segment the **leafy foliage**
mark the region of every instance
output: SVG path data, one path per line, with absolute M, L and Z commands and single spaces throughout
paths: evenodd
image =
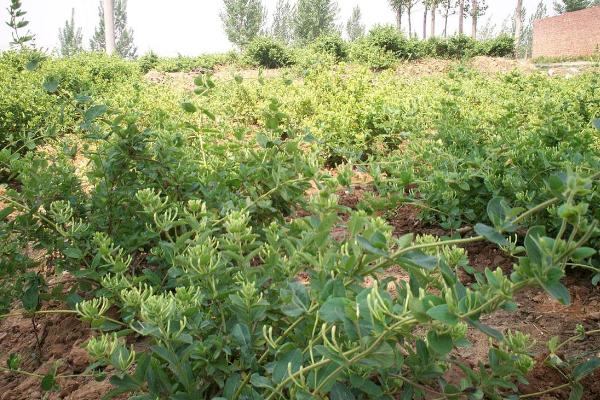
M 357 4 L 353 10 L 351 15 L 349 19 L 346 24 L 346 32 L 350 41 L 352 42 L 357 40 L 364 36 L 365 32 L 365 26 L 362 24 L 361 19 L 362 17 L 360 8 Z
M 60 54 L 64 57 L 72 56 L 84 50 L 82 44 L 83 38 L 81 28 L 75 28 L 75 12 L 73 8 L 72 10 L 71 19 L 66 21 L 64 28 L 59 30 Z
M 246 50 L 246 57 L 252 64 L 268 68 L 279 68 L 289 65 L 291 61 L 287 48 L 281 43 L 269 37 L 260 37 L 253 40 L 248 46 Z
M 224 0 L 224 9 L 220 16 L 223 23 L 225 31 L 231 43 L 235 44 L 240 48 L 245 48 L 254 38 L 258 36 L 266 18 L 266 10 L 261 0 Z
M 571 294 L 561 281 L 569 268 L 578 265 L 597 272 L 598 210 L 598 77 L 587 73 L 570 80 L 515 73 L 486 77 L 460 65 L 447 74 L 424 78 L 402 78 L 391 72 L 374 73 L 366 67 L 329 64 L 295 77 L 217 80 L 205 72 L 195 78 L 195 95 L 142 81 L 140 66 L 159 67 L 165 60 L 150 58 L 137 63 L 98 55 L 79 55 L 67 60 L 44 59 L 33 72 L 22 68 L 30 55 L 8 52 L 0 57 L 5 84 L 0 99 L 17 110 L 1 116 L 2 130 L 14 133 L 0 152 L 3 179 L 12 184 L 0 193 L 0 247 L 2 307 L 16 297 L 31 316 L 49 299 L 63 299 L 97 334 L 84 345 L 93 361 L 87 372 L 101 378 L 108 376 L 114 388 L 108 398 L 126 393 L 139 398 L 265 398 L 422 398 L 429 392 L 444 396 L 498 399 L 515 397 L 535 364 L 529 335 L 487 326 L 483 317 L 499 309 L 515 310 L 514 295 L 528 286 L 540 287 L 559 302 L 569 304 Z M 392 226 L 365 201 L 353 209 L 341 206 L 337 192 L 352 189 L 353 167 L 369 175 L 378 201 L 390 209 L 400 201 L 424 206 L 423 216 L 451 230 L 472 222 L 473 233 L 448 237 L 394 235 Z M 470 266 L 465 244 L 485 241 L 493 243 L 516 258 L 510 275 L 497 268 L 478 270 Z M 57 275 L 66 270 L 77 280 L 71 289 L 52 290 L 45 277 L 28 268 L 36 260 L 16 256 L 26 244 L 42 252 Z M 467 345 L 470 329 L 489 336 L 488 356 L 474 368 L 453 357 L 454 349 Z M 382 28 L 368 41 L 396 59 L 413 43 Z M 575 394 L 583 391 L 581 381 L 600 365 L 596 357 L 563 367 Z M 62 379 L 57 364 L 39 376 L 43 390 L 55 390 Z M 271 54 L 272 40 L 261 38 L 257 59 L 279 60 L 284 47 Z M 19 355 L 12 354 L 7 363 L 9 373 L 22 373 Z M 384 271 L 393 266 L 403 270 L 403 279 L 385 278 Z M 86 168 L 75 167 L 74 157 L 84 157 Z M 460 386 L 447 379 L 449 371 L 460 378 Z M 549 350 L 555 355 L 560 345 L 555 339 Z M 51 143 L 52 152 L 38 146 Z
M 304 44 L 310 43 L 321 36 L 335 33 L 337 30 L 335 23 L 339 10 L 336 1 L 332 0 L 298 0 L 296 6 L 296 10 L 294 18 L 294 37 L 297 42 Z
M 22 2 L 19 0 L 11 0 L 10 6 L 7 10 L 9 14 L 10 18 L 7 24 L 12 30 L 11 34 L 12 36 L 12 40 L 9 44 L 13 47 L 17 47 L 24 49 L 28 43 L 32 42 L 36 38 L 29 31 L 24 35 L 19 34 L 19 30 L 29 25 L 29 21 L 25 20 L 26 11 L 22 10 Z
M 288 0 L 278 0 L 273 18 L 272 26 L 270 33 L 274 38 L 287 45 L 291 43 L 293 39 L 293 29 L 294 7 Z

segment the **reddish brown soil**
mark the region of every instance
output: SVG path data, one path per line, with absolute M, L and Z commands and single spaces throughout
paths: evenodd
M 592 286 L 588 275 L 579 276 L 574 270 L 563 281 L 569 289 L 572 300 L 570 306 L 563 306 L 551 298 L 541 289 L 529 288 L 517 294 L 516 299 L 519 308 L 514 312 L 498 311 L 482 318 L 482 322 L 501 331 L 518 330 L 531 336 L 536 343 L 532 351 L 538 363 L 529 377 L 530 384 L 521 386 L 522 393 L 535 393 L 567 383 L 564 377 L 556 370 L 541 363 L 548 353 L 546 342 L 556 335 L 563 341 L 575 335 L 575 327 L 581 323 L 588 331 L 600 328 L 600 288 Z M 510 273 L 513 264 L 516 260 L 505 254 L 495 245 L 487 243 L 474 243 L 465 247 L 468 252 L 470 265 L 479 271 L 501 267 L 505 273 Z M 409 205 L 403 205 L 398 208 L 396 212 L 390 219 L 390 223 L 394 226 L 395 234 L 400 235 L 411 232 L 419 234 L 448 235 L 442 228 L 425 224 L 418 218 L 419 209 Z M 594 335 L 564 347 L 559 354 L 563 359 L 581 359 L 600 355 L 600 335 Z M 488 339 L 482 332 L 472 330 L 469 334 L 469 339 L 473 345 L 458 352 L 457 356 L 474 366 L 487 359 Z M 584 381 L 584 399 L 591 400 L 600 399 L 600 371 L 597 371 Z M 568 400 L 569 389 L 546 394 L 538 398 L 546 400 Z
M 11 353 L 18 353 L 22 358 L 21 369 L 30 372 L 43 375 L 49 372 L 56 362 L 60 362 L 58 370 L 59 374 L 82 374 L 90 362 L 87 353 L 82 347 L 92 334 L 87 324 L 80 322 L 74 315 L 62 314 L 39 315 L 36 319 L 36 323 L 41 346 L 38 348 L 31 320 L 20 316 L 10 317 L 0 322 L 0 365 L 5 366 L 6 360 Z M 59 380 L 60 388 L 46 397 L 40 386 L 40 378 L 32 377 L 12 373 L 0 372 L 0 400 L 35 400 L 39 399 L 58 400 L 98 400 L 112 388 L 108 381 L 98 382 L 91 378 L 67 378 Z M 52 304 L 49 308 L 58 308 L 60 304 Z

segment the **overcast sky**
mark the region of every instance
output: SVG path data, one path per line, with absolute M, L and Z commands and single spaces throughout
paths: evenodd
M 134 30 L 134 36 L 139 55 L 151 50 L 161 55 L 195 55 L 203 53 L 222 52 L 232 48 L 223 31 L 219 15 L 222 5 L 222 0 L 129 0 L 128 10 L 129 24 Z M 84 37 L 84 45 L 89 48 L 89 40 L 98 22 L 98 6 L 101 0 L 23 0 L 23 5 L 30 23 L 29 27 L 36 36 L 36 45 L 52 50 L 58 46 L 58 30 L 70 16 L 71 8 L 75 8 L 76 24 L 82 28 Z M 363 15 L 363 23 L 368 27 L 383 23 L 394 23 L 395 19 L 389 8 L 389 0 L 338 0 L 340 11 L 337 24 L 345 23 L 355 5 L 360 5 Z M 481 19 L 483 25 L 489 16 L 499 27 L 505 18 L 514 11 L 516 0 L 488 0 L 489 7 L 486 16 Z M 7 49 L 10 41 L 10 30 L 4 23 L 8 18 L 7 8 L 10 0 L 0 0 L 0 50 Z M 415 8 L 413 22 L 421 33 L 423 7 L 420 5 Z M 523 0 L 528 12 L 532 12 L 540 0 Z M 263 0 L 269 11 L 269 21 L 277 0 Z M 457 24 L 457 17 L 453 16 L 450 21 L 451 30 L 455 31 Z M 442 19 L 438 17 L 438 32 L 442 31 Z M 552 0 L 545 0 L 550 11 Z M 466 28 L 470 29 L 470 22 L 466 21 Z

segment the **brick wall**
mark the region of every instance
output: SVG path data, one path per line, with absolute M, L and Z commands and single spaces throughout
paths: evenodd
M 533 57 L 557 57 L 580 56 L 592 55 L 598 51 L 600 47 L 600 7 L 594 7 L 578 11 L 564 14 L 559 16 L 542 19 L 534 22 L 533 48 Z

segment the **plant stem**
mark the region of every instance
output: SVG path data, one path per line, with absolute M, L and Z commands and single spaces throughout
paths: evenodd
M 77 310 L 41 310 L 32 313 L 25 311 L 0 315 L 0 319 L 6 319 L 4 318 L 23 316 L 32 314 L 36 315 L 47 314 L 78 314 Z M 117 320 L 110 318 L 111 317 L 101 316 L 105 320 L 122 326 L 129 327 L 129 325 Z
M 546 390 L 524 395 L 519 396 L 520 399 L 536 397 L 536 398 L 541 395 L 548 393 L 565 388 L 570 386 L 572 384 L 568 383 L 563 384 Z
M 43 379 L 45 376 L 40 374 L 34 373 L 29 372 L 21 370 L 12 370 L 8 368 L 4 367 L 0 367 L 0 372 L 10 373 L 14 373 L 27 376 Z M 84 377 L 96 377 L 92 374 L 66 374 L 64 375 L 60 374 L 55 376 L 56 379 L 66 379 Z

